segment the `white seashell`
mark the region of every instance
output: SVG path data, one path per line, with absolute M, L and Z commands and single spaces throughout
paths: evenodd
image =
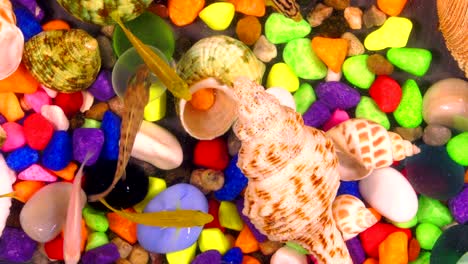
M 0 9 L 2 12 L 0 16 L 0 56 L 1 60 L 0 67 L 0 80 L 4 79 L 14 73 L 18 67 L 22 59 L 22 55 L 24 46 L 24 37 L 21 30 L 16 26 L 16 19 L 12 7 L 11 2 L 7 0 L 0 0 Z
M 8 167 L 2 154 L 0 154 L 0 194 L 7 194 L 13 192 L 12 184 L 16 181 L 16 177 L 15 172 Z M 0 198 L 0 237 L 4 229 L 7 219 L 10 213 L 11 199 L 10 197 Z
M 296 111 L 296 106 L 293 95 L 288 91 L 285 89 L 281 87 L 271 87 L 266 90 L 266 92 L 274 96 L 279 101 L 281 105 L 286 106 Z

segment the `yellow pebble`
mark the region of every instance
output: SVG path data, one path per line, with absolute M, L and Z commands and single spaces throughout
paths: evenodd
M 299 79 L 290 67 L 285 63 L 275 63 L 272 67 L 267 78 L 267 88 L 272 87 L 280 87 L 284 88 L 290 92 L 295 92 L 299 87 Z
M 201 252 L 204 252 L 210 250 L 217 250 L 223 255 L 229 250 L 230 246 L 230 242 L 222 232 L 220 229 L 216 228 L 206 228 L 208 229 L 203 229 L 199 237 L 198 242 L 199 248 Z
M 148 191 L 143 201 L 140 202 L 132 207 L 134 208 L 136 212 L 141 213 L 149 202 L 159 193 L 167 188 L 166 183 L 163 179 L 155 177 L 148 177 L 149 181 Z
M 389 17 L 381 27 L 367 36 L 364 42 L 364 45 L 366 49 L 374 51 L 392 47 L 405 47 L 412 29 L 412 23 L 409 19 L 401 17 Z
M 220 225 L 224 227 L 232 230 L 241 231 L 244 225 L 242 220 L 237 210 L 237 208 L 235 204 L 231 202 L 223 201 L 220 204 L 218 216 L 220 224 Z
M 166 103 L 167 99 L 166 92 L 166 88 L 163 87 L 161 83 L 155 82 L 150 86 L 149 95 L 149 102 L 146 106 L 144 110 L 144 120 L 152 122 L 157 121 L 161 119 L 165 116 L 166 112 Z
M 200 19 L 206 23 L 208 27 L 214 30 L 224 30 L 228 28 L 232 21 L 234 17 L 235 13 L 235 7 L 232 3 L 224 2 L 216 2 L 205 7 L 199 14 Z
M 168 253 L 166 254 L 166 258 L 169 264 L 190 264 L 193 259 L 194 259 L 196 251 L 197 245 L 196 241 L 194 244 L 185 249 L 179 251 Z

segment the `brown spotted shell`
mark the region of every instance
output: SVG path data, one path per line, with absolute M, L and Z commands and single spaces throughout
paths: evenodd
M 244 197 L 245 201 L 243 212 L 260 231 L 274 241 L 293 241 L 298 243 L 315 256 L 320 263 L 332 263 L 336 264 L 353 263 L 343 239 L 333 219 L 331 207 L 339 185 L 338 162 L 332 143 L 322 131 L 304 125 L 301 115 L 288 107 L 282 106 L 275 97 L 265 92 L 264 88 L 245 78 L 239 78 L 234 83 L 234 90 L 238 98 L 238 119 L 234 126 L 234 131 L 241 142 L 237 165 L 249 180 Z

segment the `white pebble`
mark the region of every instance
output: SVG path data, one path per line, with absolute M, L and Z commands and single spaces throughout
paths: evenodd
M 6 163 L 2 154 L 0 154 L 0 194 L 5 194 L 13 192 L 12 184 L 16 181 L 16 176 L 14 171 L 10 169 Z M 8 217 L 10 213 L 11 199 L 12 198 L 7 197 L 3 198 L 0 198 L 0 236 L 3 231 Z
M 274 96 L 278 99 L 281 105 L 289 107 L 293 109 L 294 110 L 296 110 L 296 106 L 293 95 L 288 91 L 285 89 L 281 87 L 271 87 L 267 89 L 266 92 Z
M 62 109 L 59 106 L 55 105 L 45 105 L 41 107 L 41 115 L 49 121 L 51 122 L 55 129 L 56 130 L 64 130 L 64 131 L 68 130 L 70 123 Z
M 301 254 L 295 250 L 286 246 L 284 246 L 276 251 L 273 255 L 271 259 L 270 264 L 306 264 L 308 263 L 306 255 Z
M 334 81 L 340 81 L 342 76 L 342 71 L 341 71 L 337 73 L 330 69 L 328 69 L 327 76 L 326 75 L 326 80 L 327 82 Z
M 273 59 L 277 56 L 277 49 L 275 45 L 273 43 L 269 42 L 267 38 L 263 35 L 261 35 L 259 39 L 257 41 L 254 46 L 253 51 L 256 57 L 260 60 L 266 63 L 270 62 Z
M 86 91 L 82 91 L 83 98 L 83 102 L 80 108 L 80 112 L 82 112 L 83 113 L 91 108 L 94 102 L 94 97 L 91 93 Z
M 56 97 L 58 92 L 49 88 L 46 87 L 41 84 L 40 87 L 47 93 L 50 98 L 54 98 Z

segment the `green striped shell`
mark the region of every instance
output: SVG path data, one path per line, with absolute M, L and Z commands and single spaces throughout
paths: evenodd
M 41 83 L 47 87 L 62 92 L 73 92 L 87 89 L 94 81 L 100 69 L 101 61 L 97 40 L 84 31 L 79 29 L 63 30 L 45 31 L 35 36 L 25 43 L 23 57 L 23 62 L 32 75 Z
M 115 23 L 110 16 L 111 12 L 117 11 L 122 21 L 126 21 L 131 20 L 137 17 L 145 11 L 152 1 L 153 0 L 58 0 L 56 1 L 74 16 L 86 22 L 102 25 L 114 24 Z
M 249 47 L 240 41 L 230 37 L 222 35 L 218 35 L 202 39 L 196 43 L 182 56 L 177 65 L 177 72 L 181 78 L 185 80 L 189 86 L 196 82 L 209 77 L 212 77 L 231 87 L 234 80 L 240 76 L 244 76 L 261 84 L 263 75 L 265 71 L 265 65 L 260 61 L 256 57 Z

